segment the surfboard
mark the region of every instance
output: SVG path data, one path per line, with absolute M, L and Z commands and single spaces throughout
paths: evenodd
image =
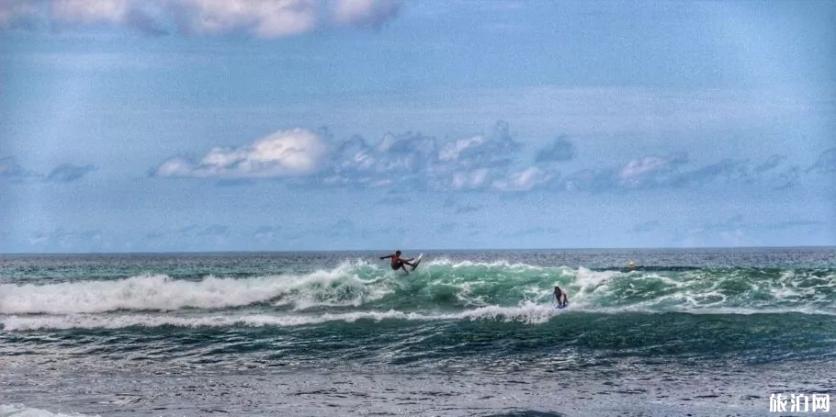
M 413 263 L 411 270 L 413 270 L 414 271 L 419 265 L 423 257 L 423 254 L 419 254 L 419 255 Z

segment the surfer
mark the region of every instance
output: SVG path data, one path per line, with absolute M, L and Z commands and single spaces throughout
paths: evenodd
M 553 295 L 554 295 L 557 308 L 565 308 L 568 304 L 568 297 L 564 290 L 563 292 L 559 286 L 555 286 Z
M 414 258 L 405 259 L 401 258 L 401 250 L 396 250 L 394 254 L 391 254 L 386 256 L 380 257 L 381 261 L 383 259 L 391 258 L 390 264 L 392 269 L 395 270 L 401 269 L 408 274 L 409 273 L 405 266 L 405 265 L 409 265 L 413 270 L 417 267 L 417 263 L 413 264 L 412 262 Z

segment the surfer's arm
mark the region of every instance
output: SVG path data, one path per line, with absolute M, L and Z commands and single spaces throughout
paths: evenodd
M 394 256 L 392 255 L 386 255 L 388 256 L 384 256 L 380 257 L 381 261 L 383 259 L 391 258 Z

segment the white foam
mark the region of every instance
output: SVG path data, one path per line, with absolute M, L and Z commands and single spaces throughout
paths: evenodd
M 352 322 L 359 320 L 417 320 L 422 321 L 445 320 L 491 320 L 514 321 L 530 324 L 543 323 L 557 313 L 551 305 L 539 305 L 531 303 L 525 303 L 517 307 L 486 306 L 454 313 L 427 313 L 405 312 L 391 309 L 387 311 L 359 311 L 343 313 L 326 313 L 318 315 L 286 314 L 254 314 L 199 316 L 185 316 L 158 314 L 122 314 L 114 315 L 82 314 L 43 316 L 19 316 L 15 315 L 3 317 L 0 321 L 5 331 L 18 331 L 52 329 L 115 329 L 129 327 L 152 327 L 167 326 L 188 327 L 271 326 L 286 327 L 318 324 L 337 321 Z
M 85 417 L 87 415 L 75 413 L 70 414 L 58 413 L 54 413 L 46 410 L 28 407 L 18 404 L 0 404 L 0 417 Z
M 472 261 L 468 260 L 454 261 L 448 258 L 437 258 L 425 263 L 428 265 L 435 266 L 447 266 L 455 269 L 464 268 L 473 268 L 475 267 L 491 269 L 505 269 L 528 270 L 540 270 L 545 268 L 533 265 L 524 263 L 513 263 L 506 260 L 499 260 L 488 262 Z
M 300 310 L 316 305 L 347 305 L 358 306 L 367 301 L 380 298 L 391 291 L 391 284 L 384 280 L 368 281 L 361 280 L 354 271 L 355 264 L 345 263 L 332 270 L 321 270 L 305 275 L 281 275 L 239 279 L 231 278 L 208 277 L 195 281 L 173 279 L 166 275 L 145 275 L 110 281 L 80 281 L 41 285 L 29 284 L 20 285 L 6 284 L 0 285 L 0 314 L 47 313 L 51 314 L 98 313 L 120 310 L 147 310 L 170 311 L 189 307 L 193 308 L 212 309 L 244 306 L 273 300 L 274 304 L 291 305 Z

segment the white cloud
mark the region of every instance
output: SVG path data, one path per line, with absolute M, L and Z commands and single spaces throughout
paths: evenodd
M 685 162 L 686 158 L 683 156 L 661 157 L 655 156 L 645 156 L 645 157 L 629 161 L 618 173 L 618 178 L 621 185 L 632 187 L 643 185 L 648 182 L 660 180 L 659 176 L 673 171 L 677 165 Z
M 453 174 L 450 184 L 450 187 L 455 190 L 466 190 L 483 188 L 487 183 L 490 171 L 486 168 L 480 168 L 467 172 L 457 172 Z
M 295 176 L 311 174 L 321 168 L 328 148 L 320 135 L 305 129 L 295 129 L 280 131 L 245 146 L 234 148 L 217 147 L 212 149 L 197 162 L 182 157 L 172 158 L 164 162 L 152 173 L 156 176 L 167 177 L 228 178 L 258 178 Z
M 499 122 L 489 134 L 472 136 L 439 144 L 434 138 L 412 133 L 397 135 L 387 134 L 377 145 L 369 144 L 358 136 L 340 145 L 333 156 L 331 167 L 322 180 L 327 184 L 336 185 L 380 186 L 407 185 L 413 187 L 424 187 L 434 189 L 472 190 L 489 188 L 494 180 L 505 176 L 521 146 L 510 137 L 507 123 Z
M 100 23 L 120 23 L 124 22 L 132 6 L 131 0 L 52 0 L 50 12 L 52 17 L 56 20 L 71 23 L 87 24 Z
M 475 149 L 484 144 L 485 142 L 485 138 L 481 136 L 476 136 L 470 138 L 460 139 L 444 145 L 439 152 L 439 160 L 444 161 L 453 161 L 458 160 L 461 154 L 469 149 Z
M 395 16 L 400 8 L 400 2 L 393 0 L 335 0 L 333 6 L 334 19 L 337 23 L 356 26 L 363 26 L 378 27 Z
M 9 26 L 15 21 L 19 19 L 35 15 L 38 10 L 32 2 L 24 0 L 0 0 L 0 29 Z
M 181 0 L 181 6 L 184 10 L 186 30 L 194 33 L 205 34 L 214 34 L 240 31 L 264 38 L 278 38 L 308 32 L 314 29 L 317 24 L 318 16 L 318 3 L 313 0 Z
M 378 28 L 387 21 L 395 17 L 400 7 L 400 2 L 396 0 L 48 0 L 43 2 L 19 0 L 0 0 L 0 28 L 10 26 L 17 21 L 36 16 L 49 22 L 53 27 L 101 25 L 124 26 L 150 33 L 160 33 L 175 29 L 185 33 L 201 35 L 221 35 L 231 33 L 241 33 L 262 38 L 279 38 L 311 32 L 324 27 L 335 26 L 345 26 Z
M 523 170 L 512 173 L 505 179 L 495 181 L 492 186 L 501 191 L 528 191 L 546 184 L 555 178 L 555 174 L 544 169 L 536 167 L 530 167 Z
M 653 156 L 649 156 L 639 159 L 629 161 L 622 169 L 619 174 L 619 176 L 623 181 L 628 182 L 634 181 L 638 178 L 650 172 L 656 171 L 667 166 L 669 162 L 667 160 Z

